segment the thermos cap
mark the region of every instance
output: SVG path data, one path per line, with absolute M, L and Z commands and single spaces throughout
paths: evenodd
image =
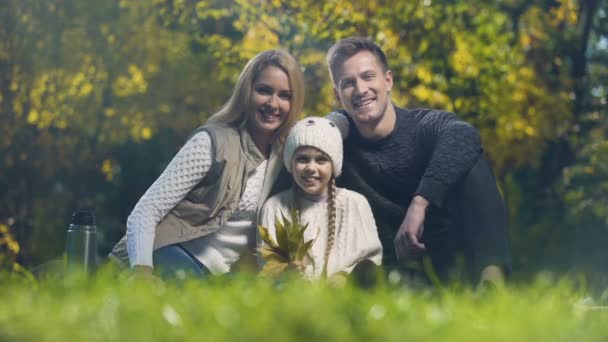
M 90 226 L 94 226 L 95 224 L 95 217 L 92 211 L 78 210 L 73 213 L 72 218 L 72 224 L 77 225 Z

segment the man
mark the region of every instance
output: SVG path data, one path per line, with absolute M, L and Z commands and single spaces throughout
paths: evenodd
M 335 44 L 328 52 L 327 59 L 335 93 L 345 111 L 330 113 L 329 118 L 335 121 L 344 132 L 344 171 L 338 185 L 360 192 L 366 196 L 372 208 L 384 250 L 383 263 L 387 269 L 406 269 L 411 260 L 428 255 L 435 273 L 442 279 L 448 279 L 456 268 L 459 254 L 464 256 L 474 278 L 495 283 L 502 283 L 505 271 L 510 270 L 510 258 L 506 236 L 506 210 L 487 159 L 483 156 L 479 134 L 473 126 L 460 120 L 452 113 L 427 109 L 406 109 L 395 106 L 391 101 L 393 78 L 384 53 L 373 41 L 352 36 Z

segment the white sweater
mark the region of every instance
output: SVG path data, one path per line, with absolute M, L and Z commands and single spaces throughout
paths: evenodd
M 330 252 L 327 268 L 328 276 L 341 272 L 350 273 L 356 264 L 363 260 L 368 259 L 380 266 L 382 255 L 382 246 L 378 237 L 376 224 L 370 207 L 366 199 L 358 193 L 342 188 L 337 188 L 336 199 L 336 227 L 333 247 Z M 305 241 L 317 238 L 311 248 L 310 256 L 313 261 L 305 270 L 305 275 L 313 280 L 322 276 L 328 239 L 327 202 L 314 202 L 300 197 L 298 200 L 301 206 L 300 215 L 302 223 L 309 223 L 308 227 L 304 234 Z M 268 229 L 272 238 L 276 239 L 275 219 L 281 215 L 289 218 L 291 208 L 295 207 L 293 189 L 289 189 L 270 198 L 264 205 L 260 218 L 261 224 Z
M 210 136 L 205 130 L 195 135 L 182 147 L 163 172 L 140 199 L 134 208 L 127 221 L 128 252 L 131 266 L 140 265 L 152 266 L 152 253 L 156 227 L 168 212 L 192 190 L 205 176 L 212 164 L 212 148 Z M 248 177 L 244 192 L 235 211 L 226 224 L 217 231 L 209 235 L 181 244 L 213 273 L 225 273 L 243 252 L 255 246 L 255 218 L 260 194 L 266 171 L 267 161 L 263 161 Z

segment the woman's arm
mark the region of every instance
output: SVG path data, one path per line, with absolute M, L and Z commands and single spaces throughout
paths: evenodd
M 127 221 L 127 239 L 129 259 L 131 267 L 138 265 L 152 267 L 152 253 L 156 226 L 175 205 L 187 195 L 191 189 L 204 178 L 211 166 L 213 155 L 211 139 L 207 131 L 201 131 L 195 135 L 182 147 L 159 177 L 150 187 L 135 206 Z

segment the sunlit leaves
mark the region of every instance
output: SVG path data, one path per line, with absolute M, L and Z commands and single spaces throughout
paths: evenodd
M 131 64 L 128 68 L 128 74 L 123 76 L 123 75 L 117 77 L 113 85 L 113 90 L 117 97 L 125 97 L 134 95 L 138 94 L 142 94 L 146 92 L 148 85 L 143 74 L 142 70 L 135 65 Z
M 16 264 L 16 258 L 20 251 L 20 247 L 18 243 L 11 232 L 8 226 L 0 223 L 0 271 L 11 270 Z

